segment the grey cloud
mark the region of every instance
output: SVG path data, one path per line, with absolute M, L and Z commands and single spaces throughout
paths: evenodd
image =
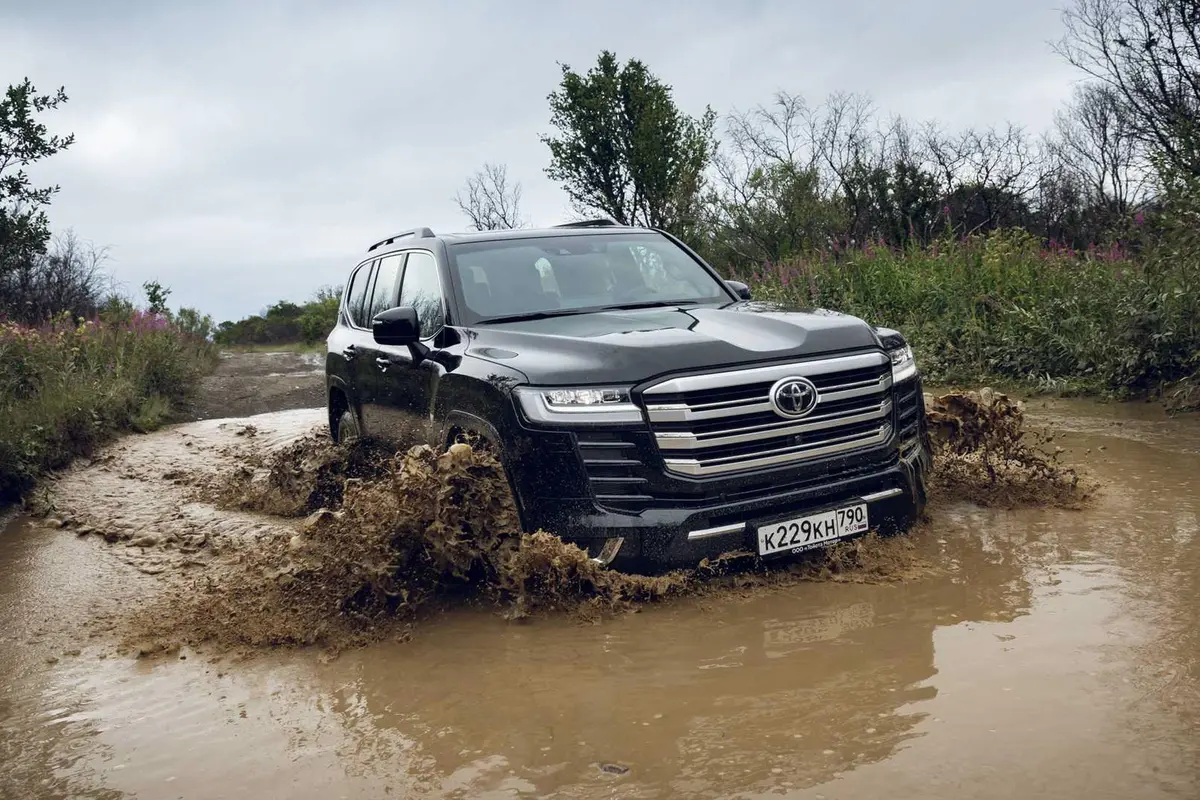
M 37 177 L 63 186 L 52 210 L 53 223 L 113 248 L 112 268 L 131 290 L 153 276 L 173 287 L 172 302 L 200 307 L 223 319 L 254 312 L 279 298 L 304 299 L 319 284 L 340 283 L 356 256 L 373 239 L 414 223 L 458 230 L 464 224 L 451 199 L 467 175 L 485 161 L 505 162 L 525 187 L 524 213 L 540 224 L 561 221 L 566 214 L 564 195 L 545 178 L 546 95 L 556 87 L 560 61 L 585 69 L 603 47 L 641 58 L 674 88 L 681 105 L 696 114 L 708 103 L 720 112 L 768 101 L 778 88 L 802 93 L 815 103 L 834 89 L 869 93 L 881 110 L 916 118 L 938 117 L 953 125 L 1017 122 L 1041 130 L 1076 76 L 1046 46 L 1060 31 L 1054 0 L 876 2 L 619 2 L 405 3 L 365 2 L 177 3 L 46 1 L 5 5 L 0 12 L 0 64 L 7 82 L 27 74 L 43 89 L 65 84 L 72 100 L 52 121 L 77 134 L 77 146 L 38 169 Z

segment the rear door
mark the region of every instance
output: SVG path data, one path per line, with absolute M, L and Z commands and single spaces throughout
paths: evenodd
M 378 402 L 386 407 L 381 422 L 389 438 L 408 443 L 443 444 L 433 441 L 433 405 L 437 384 L 445 369 L 433 356 L 437 338 L 445 324 L 445 300 L 437 261 L 430 251 L 418 250 L 409 252 L 401 284 L 398 305 L 416 308 L 420 322 L 421 343 L 417 350 L 425 352 L 424 356 L 416 357 L 410 347 L 380 346 L 379 364 L 383 378 Z
M 405 254 L 391 254 L 380 258 L 377 263 L 364 307 L 362 319 L 366 334 L 358 350 L 356 376 L 362 389 L 362 411 L 364 430 L 371 435 L 388 436 L 383 420 L 382 397 L 388 388 L 382 383 L 385 377 L 380 366 L 382 354 L 380 345 L 376 343 L 370 331 L 373 318 L 379 313 L 396 306 Z
M 369 342 L 369 334 L 365 335 L 360 322 L 370 290 L 373 275 L 374 259 L 359 265 L 351 275 L 347 285 L 341 319 L 329 339 L 329 349 L 327 357 L 327 370 L 344 382 L 351 408 L 361 417 L 362 403 L 365 391 L 359 353 Z

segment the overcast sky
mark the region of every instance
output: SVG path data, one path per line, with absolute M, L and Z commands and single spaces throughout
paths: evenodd
M 172 287 L 171 304 L 199 307 L 220 321 L 258 312 L 277 299 L 304 300 L 321 284 L 339 284 L 370 242 L 408 226 L 460 231 L 466 226 L 452 198 L 467 176 L 486 161 L 503 162 L 524 187 L 523 214 L 536 224 L 553 224 L 569 217 L 564 195 L 543 174 L 548 154 L 538 135 L 549 132 L 546 95 L 557 87 L 560 61 L 584 72 L 603 48 L 645 61 L 673 90 L 683 110 L 698 115 L 707 103 L 720 113 L 767 102 L 780 88 L 817 102 L 836 90 L 869 94 L 881 111 L 918 119 L 938 118 L 949 126 L 1017 123 L 1040 133 L 1079 78 L 1048 46 L 1061 35 L 1060 0 L 723 0 L 581 3 L 534 0 L 422 3 L 340 0 L 209 2 L 110 0 L 0 0 L 0 85 L 30 77 L 44 92 L 64 85 L 71 100 L 48 119 L 55 131 L 76 133 L 77 143 L 35 171 L 38 181 L 62 185 L 50 211 L 52 225 L 111 248 L 110 268 L 131 293 L 152 277 Z

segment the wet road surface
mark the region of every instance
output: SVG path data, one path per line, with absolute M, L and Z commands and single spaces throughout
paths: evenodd
M 995 511 L 959 504 L 939 508 L 917 545 L 934 569 L 924 578 L 888 585 L 810 583 L 746 594 L 680 600 L 592 625 L 552 617 L 512 624 L 482 610 L 450 612 L 421 625 L 411 643 L 379 643 L 329 660 L 309 651 L 267 653 L 248 660 L 184 652 L 139 661 L 114 652 L 108 627 L 155 582 L 103 542 L 16 518 L 0 534 L 0 797 L 647 797 L 1195 798 L 1200 788 L 1200 419 L 1167 419 L 1154 408 L 1059 401 L 1029 411 L 1070 431 L 1059 444 L 1106 485 L 1092 509 Z
M 325 404 L 324 350 L 299 352 L 222 352 L 218 365 L 212 374 L 204 378 L 197 398 L 185 416 L 192 420 L 246 416 L 289 409 L 316 407 Z

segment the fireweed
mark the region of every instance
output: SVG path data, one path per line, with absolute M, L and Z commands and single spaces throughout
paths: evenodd
M 0 320 L 0 500 L 14 500 L 30 489 L 39 475 L 67 464 L 75 456 L 89 453 L 95 446 L 122 430 L 148 430 L 157 426 L 190 397 L 203 373 L 215 364 L 216 350 L 210 342 L 182 333 L 163 316 L 141 312 L 114 317 L 78 321 L 62 316 L 36 329 Z

